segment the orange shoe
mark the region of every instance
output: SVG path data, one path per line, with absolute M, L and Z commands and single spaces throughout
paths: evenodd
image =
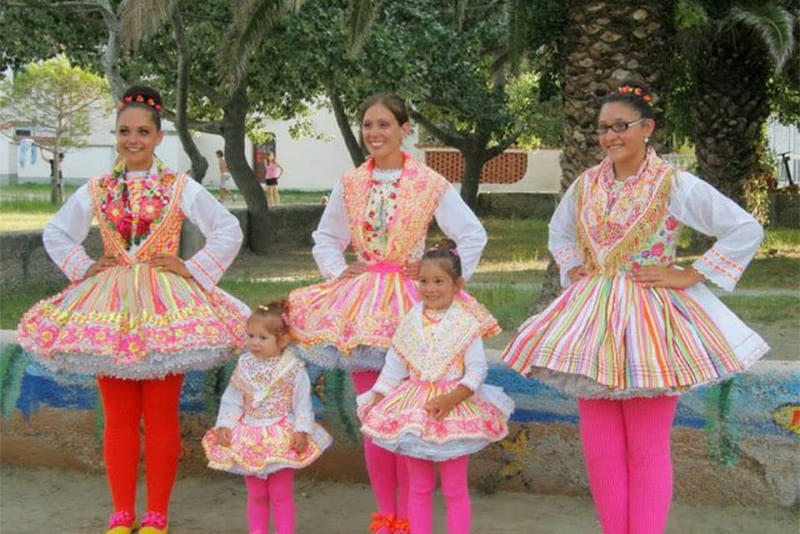
M 372 514 L 370 526 L 369 527 L 369 531 L 374 534 L 393 534 L 393 526 L 396 518 L 391 514 L 387 516 L 381 515 L 378 511 Z

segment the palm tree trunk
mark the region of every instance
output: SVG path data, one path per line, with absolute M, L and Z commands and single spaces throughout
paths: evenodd
M 744 207 L 746 184 L 760 179 L 765 175 L 760 162 L 764 149 L 764 126 L 769 114 L 769 102 L 767 86 L 771 68 L 766 51 L 744 35 L 729 35 L 706 43 L 697 55 L 693 64 L 694 86 L 694 119 L 693 124 L 699 175 Z
M 657 96 L 667 95 L 668 62 L 672 56 L 671 47 L 673 33 L 672 16 L 673 2 L 666 0 L 629 2 L 625 3 L 601 1 L 567 0 L 565 6 L 567 17 L 564 36 L 565 61 L 562 76 L 565 119 L 565 143 L 560 160 L 562 172 L 561 186 L 562 194 L 584 170 L 600 162 L 603 156 L 595 133 L 600 98 L 616 89 L 624 78 L 637 78 L 647 83 Z M 533 309 L 540 310 L 556 297 L 561 288 L 551 259 L 547 280 Z M 657 101 L 657 122 L 663 125 L 663 101 Z M 654 144 L 659 148 L 659 140 L 656 134 Z

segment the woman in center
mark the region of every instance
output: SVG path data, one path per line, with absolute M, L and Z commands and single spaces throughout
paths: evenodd
M 377 379 L 398 323 L 420 299 L 415 283 L 429 225 L 434 218 L 442 231 L 456 243 L 465 280 L 473 274 L 487 239 L 481 223 L 445 178 L 403 152 L 402 141 L 411 129 L 407 107 L 398 96 L 379 93 L 367 99 L 362 106 L 360 116 L 362 139 L 370 154 L 368 161 L 344 175 L 334 187 L 313 239 L 313 255 L 326 282 L 296 290 L 289 295 L 289 322 L 303 358 L 326 368 L 338 368 L 350 371 L 355 392 L 360 394 L 370 390 Z M 378 508 L 369 527 L 372 532 L 383 534 L 407 533 L 409 529 L 407 518 L 407 477 L 404 466 L 393 452 L 377 447 L 365 436 L 364 443 L 366 465 Z M 454 298 L 479 321 L 482 336 L 487 337 L 500 332 L 496 320 L 476 301 L 460 290 Z M 351 245 L 356 259 L 348 265 L 343 252 Z

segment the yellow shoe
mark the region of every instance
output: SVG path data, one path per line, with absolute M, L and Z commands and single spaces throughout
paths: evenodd
M 109 523 L 109 528 L 105 534 L 131 534 L 136 528 L 135 518 L 132 513 L 124 511 L 117 511 L 110 516 Z
M 167 519 L 163 514 L 157 512 L 149 511 L 142 517 L 141 527 L 138 531 L 139 534 L 168 534 Z

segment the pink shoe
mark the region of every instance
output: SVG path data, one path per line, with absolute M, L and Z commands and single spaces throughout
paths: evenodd
M 369 531 L 374 534 L 393 534 L 393 528 L 395 521 L 394 515 L 383 516 L 378 512 L 374 512 L 371 518 L 371 522 L 369 526 Z
M 115 511 L 110 517 L 106 534 L 131 534 L 136 527 L 134 513 L 127 511 Z
M 141 527 L 138 534 L 168 534 L 167 518 L 162 514 L 157 512 L 149 511 L 142 517 Z

